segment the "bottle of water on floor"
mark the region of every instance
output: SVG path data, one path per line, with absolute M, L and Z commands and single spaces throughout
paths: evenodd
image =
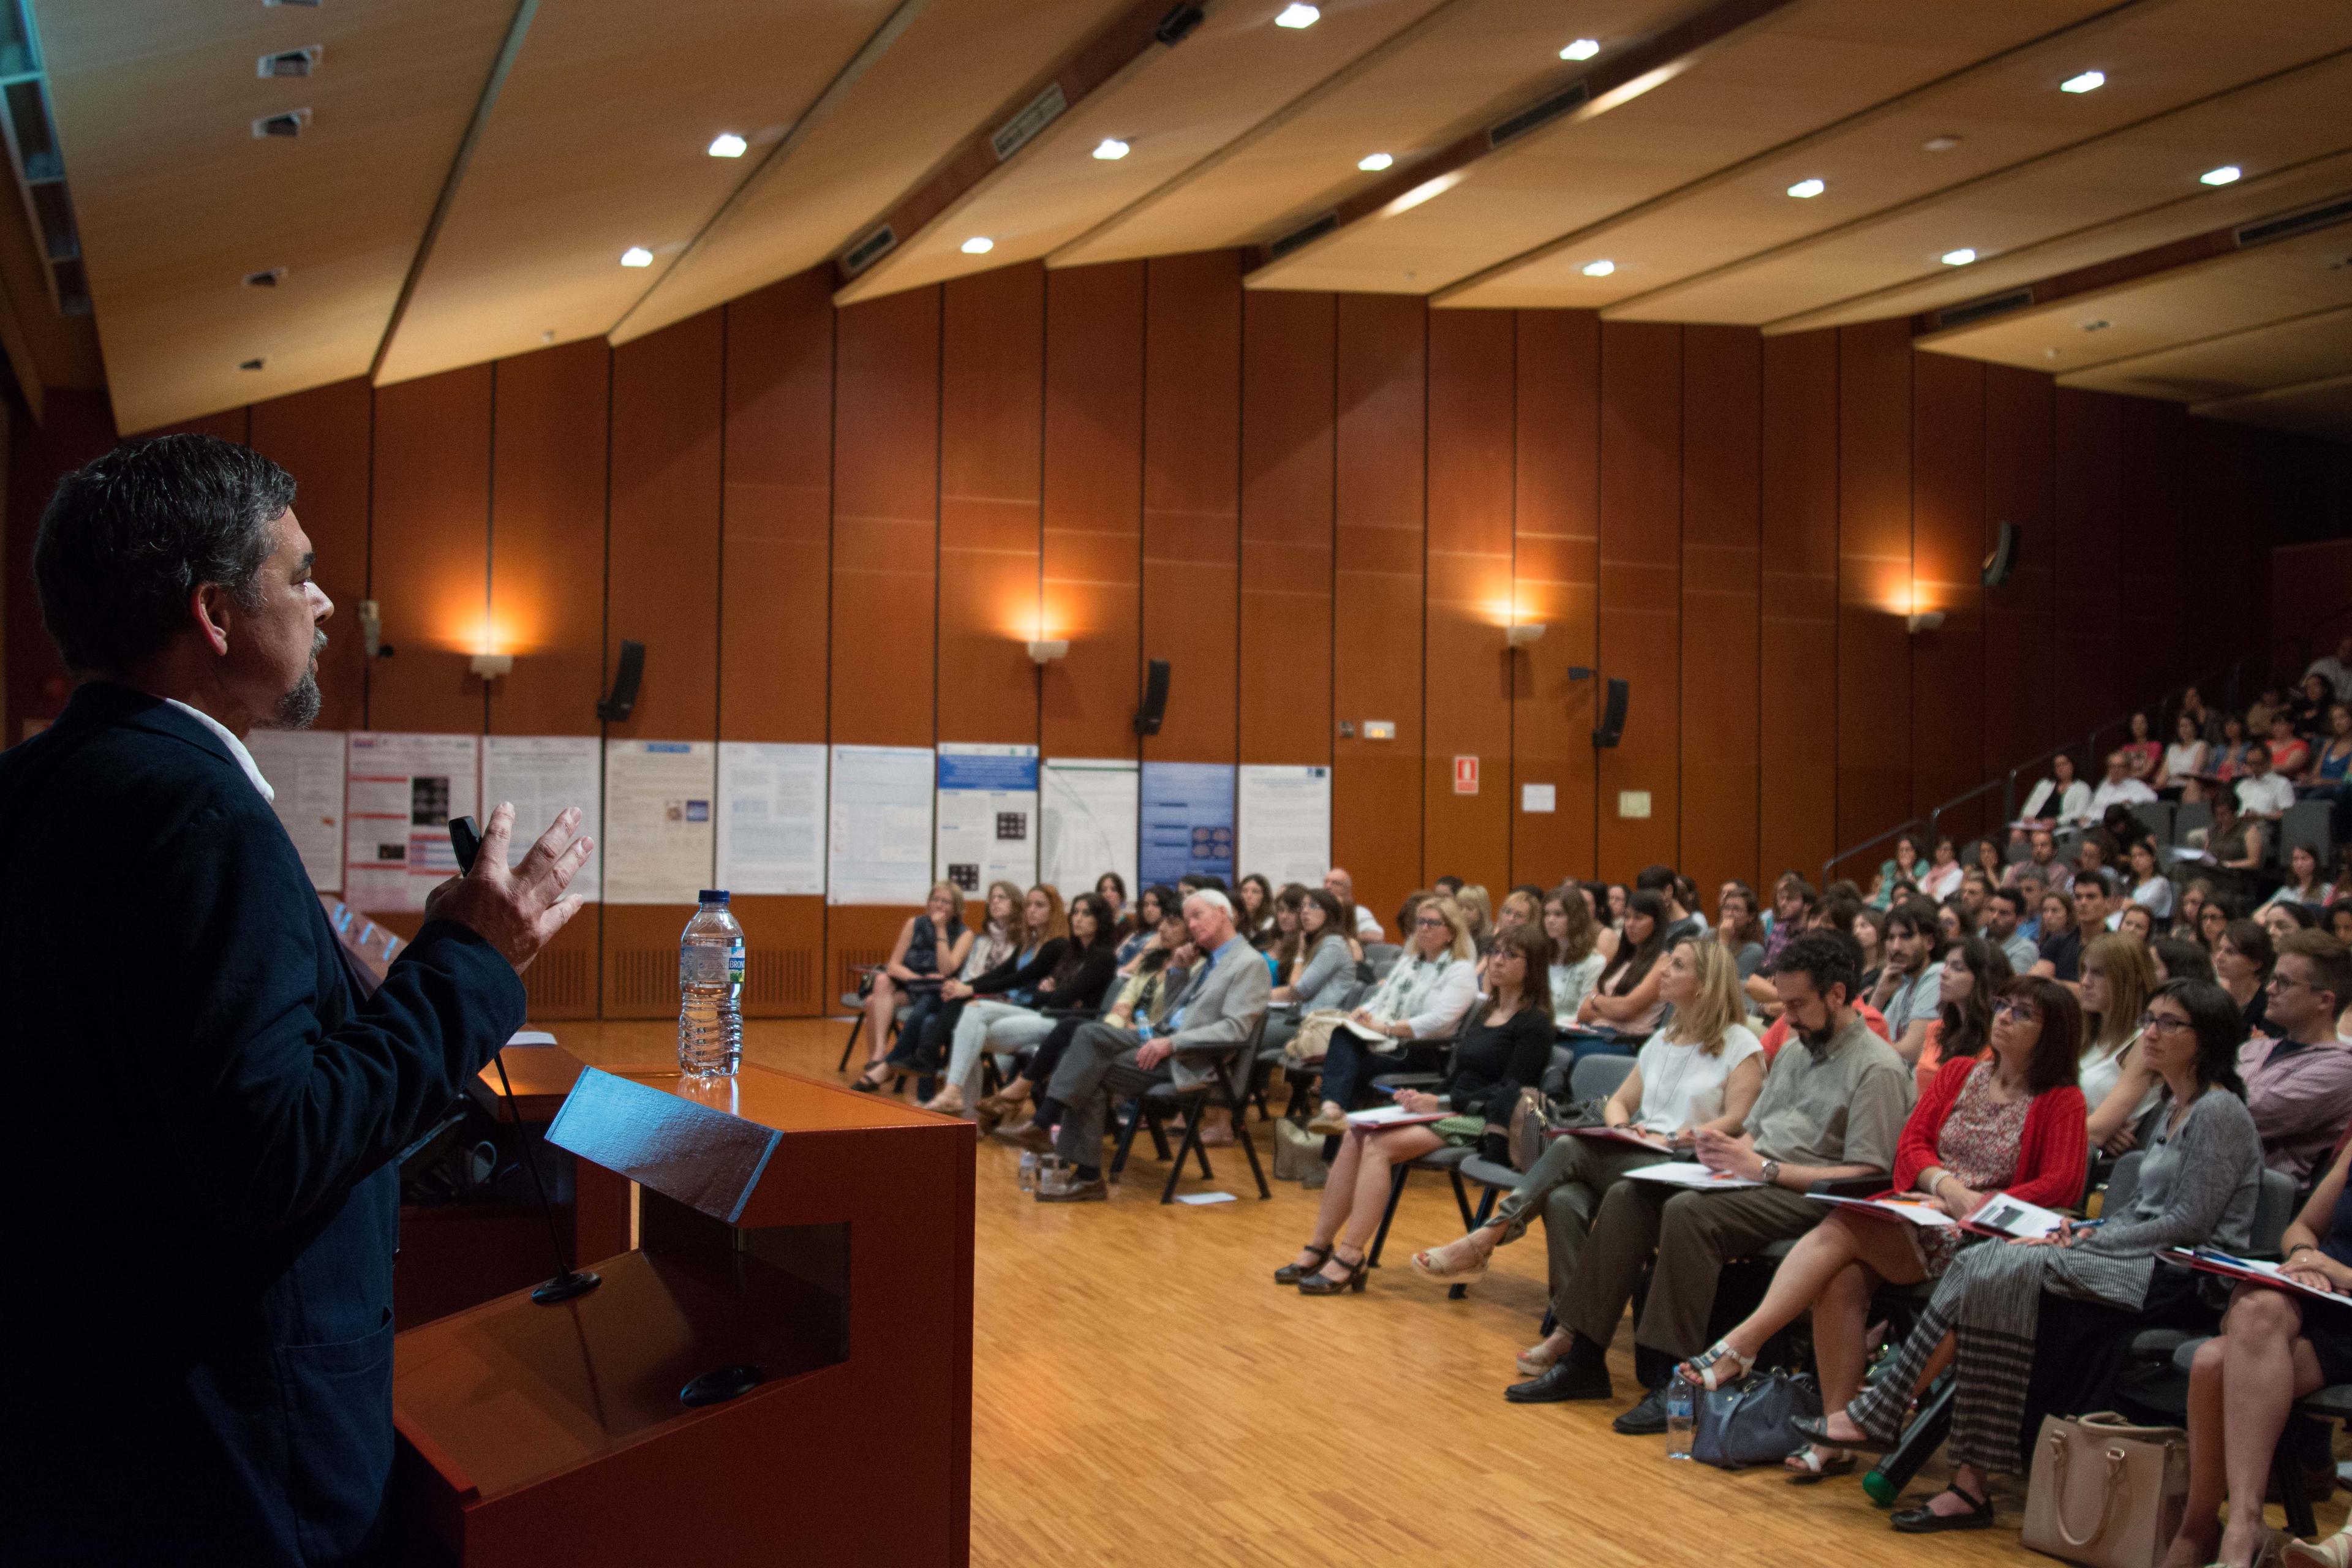
M 1670 1373 L 1665 1396 L 1666 1416 L 1666 1456 L 1669 1459 L 1686 1460 L 1692 1458 L 1695 1426 L 1695 1388 L 1677 1368 Z
M 740 1059 L 741 1021 L 740 1003 L 744 969 L 744 937 L 730 911 L 727 890 L 705 889 L 699 895 L 699 907 L 683 931 L 679 961 L 678 1061 L 681 1073 L 699 1077 L 729 1077 L 736 1074 Z

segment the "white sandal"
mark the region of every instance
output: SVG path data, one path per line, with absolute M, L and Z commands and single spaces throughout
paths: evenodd
M 1687 1380 L 1710 1392 L 1721 1389 L 1744 1379 L 1753 1369 L 1753 1363 L 1719 1340 L 1710 1350 L 1684 1363 L 1679 1370 Z M 1727 1363 L 1737 1370 L 1722 1371 Z

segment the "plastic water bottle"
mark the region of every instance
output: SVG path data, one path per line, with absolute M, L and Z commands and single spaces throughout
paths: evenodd
M 682 1074 L 708 1078 L 734 1076 L 740 1065 L 741 1035 L 740 992 L 744 971 L 744 937 L 730 909 L 728 891 L 706 889 L 699 893 L 699 907 L 682 933 L 679 961 L 678 1063 Z
M 1666 1456 L 1669 1459 L 1688 1460 L 1692 1456 L 1695 1429 L 1695 1388 L 1677 1368 L 1670 1375 L 1665 1397 L 1666 1415 Z

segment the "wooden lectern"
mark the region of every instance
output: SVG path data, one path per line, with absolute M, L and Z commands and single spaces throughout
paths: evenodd
M 512 1564 L 964 1564 L 968 1563 L 974 1152 L 971 1125 L 749 1065 L 734 1079 L 692 1080 L 663 1069 L 583 1070 L 548 1136 L 577 1157 L 583 1205 L 636 1184 L 638 1247 L 613 1258 L 583 1260 L 604 1281 L 589 1294 L 543 1306 L 521 1291 L 408 1331 L 397 1337 L 394 1394 L 402 1499 L 414 1559 L 496 1568 Z

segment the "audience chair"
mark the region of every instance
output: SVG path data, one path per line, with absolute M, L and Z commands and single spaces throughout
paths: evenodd
M 1370 966 L 1370 978 L 1376 983 L 1385 979 L 1399 961 L 1402 952 L 1401 944 L 1384 943 L 1370 943 L 1364 947 L 1364 962 Z
M 2180 804 L 2175 806 L 2173 821 L 2176 842 L 2185 842 L 2190 833 L 2201 830 L 2210 831 L 2212 824 L 2212 812 L 2210 805 L 2200 802 Z
M 1200 1142 L 1200 1123 L 1207 1109 L 1227 1109 L 1234 1137 L 1249 1162 L 1261 1200 L 1270 1200 L 1271 1191 L 1245 1120 L 1246 1100 L 1234 1094 L 1230 1068 L 1234 1060 L 1254 1065 L 1264 1036 L 1265 1016 L 1262 1014 L 1249 1037 L 1229 1052 L 1220 1053 L 1220 1068 L 1189 1089 L 1168 1082 L 1156 1084 L 1138 1097 L 1121 1132 L 1107 1175 L 1115 1180 L 1121 1175 L 1138 1129 L 1148 1125 L 1160 1158 L 1170 1158 L 1162 1125 L 1168 1114 L 1181 1110 L 1185 1118 L 1184 1133 L 1176 1150 L 1160 1201 L 1171 1205 L 1188 1157 L 1197 1157 L 1202 1180 L 1214 1179 L 1205 1147 Z
M 2296 846 L 2310 847 L 2323 870 L 2332 865 L 2332 804 L 2325 799 L 2299 799 L 2286 813 L 2271 837 L 2275 843 L 2274 859 L 2284 868 L 2288 850 Z
M 2174 815 L 2175 807 L 2171 802 L 2158 801 L 2135 804 L 2132 808 L 2134 816 L 2149 830 L 2156 845 L 2162 846 L 2176 842 Z

